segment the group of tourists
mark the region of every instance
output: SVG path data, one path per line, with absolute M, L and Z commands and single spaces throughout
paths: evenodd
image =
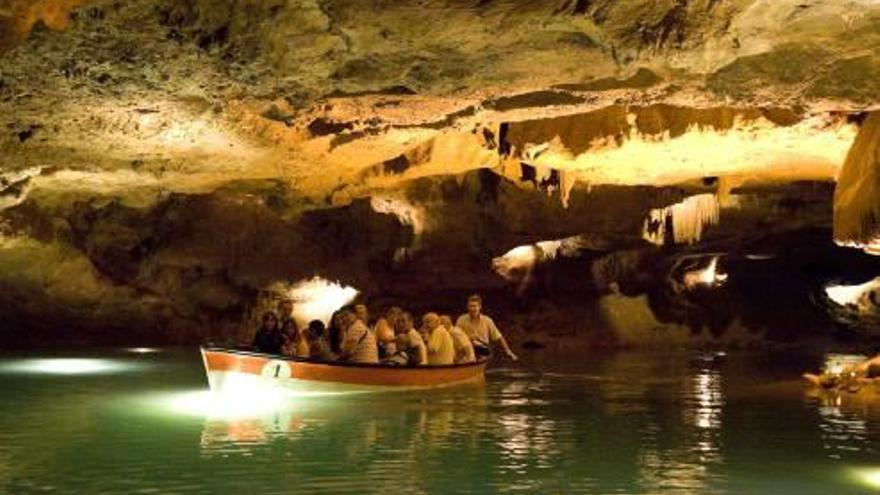
M 482 313 L 482 298 L 474 294 L 467 300 L 467 312 L 454 321 L 448 316 L 430 312 L 422 316 L 420 325 L 416 328 L 414 319 L 410 313 L 397 306 L 390 307 L 382 318 L 372 321 L 365 305 L 344 306 L 333 314 L 328 329 L 321 320 L 312 320 L 305 329 L 299 329 L 292 316 L 293 303 L 286 299 L 279 302 L 276 312 L 269 311 L 263 314 L 261 325 L 254 337 L 252 346 L 257 352 L 283 355 L 322 361 L 340 361 L 358 363 L 381 363 L 404 366 L 432 366 L 470 363 L 490 356 L 493 347 L 498 347 L 511 360 L 518 359 L 492 319 Z

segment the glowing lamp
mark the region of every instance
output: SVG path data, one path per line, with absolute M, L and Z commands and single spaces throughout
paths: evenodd
M 723 284 L 728 278 L 727 274 L 721 273 L 717 269 L 718 256 L 714 256 L 706 268 L 699 270 L 694 270 L 686 272 L 683 278 L 684 284 L 687 289 L 693 289 L 699 286 L 711 287 Z
M 350 287 L 318 277 L 313 277 L 312 279 L 304 280 L 297 283 L 287 292 L 294 303 L 294 317 L 301 325 L 315 319 L 328 322 L 334 311 L 354 300 L 360 291 Z
M 156 348 L 142 347 L 135 347 L 133 348 L 127 348 L 126 351 L 131 353 L 138 354 L 146 354 L 157 353 L 161 351 Z
M 871 310 L 874 305 L 870 297 L 872 292 L 880 290 L 880 277 L 878 277 L 862 284 L 852 285 L 830 285 L 825 287 L 824 291 L 828 298 L 838 305 L 842 306 L 855 305 L 860 311 L 867 312 Z
M 880 490 L 880 468 L 856 468 L 852 469 L 852 477 L 861 484 L 865 486 L 876 490 Z
M 867 359 L 866 355 L 850 354 L 828 354 L 825 358 L 824 368 L 827 373 L 835 375 L 841 375 L 847 370 L 852 370 L 853 368 Z

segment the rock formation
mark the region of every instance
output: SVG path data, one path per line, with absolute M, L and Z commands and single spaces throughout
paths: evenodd
M 0 0 L 0 258 L 0 339 L 7 341 L 187 341 L 235 336 L 277 283 L 286 287 L 318 277 L 355 288 L 371 303 L 406 302 L 415 310 L 461 311 L 461 296 L 480 290 L 506 323 L 517 326 L 513 308 L 555 307 L 575 326 L 588 320 L 604 326 L 597 302 L 613 283 L 660 323 L 720 334 L 733 322 L 790 341 L 797 332 L 778 326 L 782 312 L 803 305 L 804 334 L 820 334 L 834 328 L 825 305 L 810 302 L 828 281 L 877 276 L 875 259 L 832 244 L 870 246 L 875 238 L 876 99 L 880 70 L 880 5 L 868 0 L 632 0 L 401 0 L 247 0 L 44 1 Z M 715 256 L 731 280 L 718 290 L 675 291 L 682 258 Z M 517 246 L 537 246 L 540 252 L 522 276 L 499 277 L 522 268 L 510 263 Z M 578 248 L 563 256 L 548 256 L 557 240 L 578 238 Z M 766 298 L 748 294 L 754 281 L 779 294 Z M 726 299 L 742 304 L 740 314 L 721 304 Z M 551 331 L 527 325 L 521 333 Z

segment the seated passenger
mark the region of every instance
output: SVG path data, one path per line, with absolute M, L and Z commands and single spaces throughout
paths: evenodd
M 423 326 L 428 337 L 426 343 L 428 358 L 428 364 L 433 366 L 440 365 L 448 365 L 453 364 L 455 353 L 454 344 L 452 338 L 448 332 L 443 326 L 439 316 L 435 313 L 426 313 L 423 318 Z
M 292 316 L 292 312 L 294 307 L 292 300 L 286 298 L 282 298 L 278 303 L 276 311 L 279 325 L 282 329 L 290 323 L 294 321 Z
M 343 337 L 343 331 L 340 319 L 342 310 L 337 310 L 331 317 L 330 324 L 327 330 L 327 338 L 331 351 L 337 354 L 341 353 L 341 345 Z
M 424 342 L 419 333 L 413 327 L 412 318 L 409 313 L 404 312 L 395 320 L 396 346 L 396 353 L 386 362 L 397 364 L 403 364 L 411 366 L 416 366 L 427 365 L 428 361 L 427 354 L 427 350 Z
M 339 360 L 357 363 L 378 363 L 378 351 L 375 337 L 368 329 L 366 325 L 359 319 L 352 308 L 344 308 L 340 313 L 339 319 L 343 334 L 341 346 L 342 351 Z
M 309 356 L 311 359 L 323 361 L 335 361 L 337 356 L 331 351 L 330 346 L 327 340 L 326 329 L 322 321 L 318 320 L 314 320 L 309 323 L 308 329 L 304 332 L 308 341 Z
M 283 332 L 284 344 L 282 348 L 282 354 L 288 356 L 292 356 L 305 358 L 309 358 L 309 346 L 307 340 L 298 329 L 294 320 L 290 319 L 283 324 Z
M 470 339 L 464 331 L 457 327 L 453 326 L 450 315 L 442 315 L 440 321 L 450 334 L 452 338 L 455 350 L 454 364 L 474 363 L 476 359 L 473 345 Z
M 369 312 L 367 306 L 363 304 L 357 304 L 354 308 L 356 316 L 369 328 L 370 328 L 369 316 Z
M 373 332 L 376 337 L 379 350 L 380 359 L 385 359 L 394 355 L 396 351 L 394 324 L 403 312 L 401 308 L 394 306 L 386 310 L 386 316 L 378 320 L 373 328 Z
M 268 311 L 263 314 L 261 327 L 257 331 L 253 340 L 252 346 L 257 352 L 271 354 L 280 354 L 283 343 L 283 337 L 276 314 L 272 311 Z

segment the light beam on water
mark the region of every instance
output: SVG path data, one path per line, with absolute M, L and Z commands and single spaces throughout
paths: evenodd
M 851 468 L 850 472 L 853 479 L 863 486 L 880 491 L 880 467 L 860 467 L 858 468 Z
M 134 364 L 112 359 L 96 358 L 42 358 L 38 359 L 27 359 L 13 360 L 4 364 L 0 364 L 0 373 L 42 374 L 69 375 L 110 374 L 131 371 L 139 367 Z

